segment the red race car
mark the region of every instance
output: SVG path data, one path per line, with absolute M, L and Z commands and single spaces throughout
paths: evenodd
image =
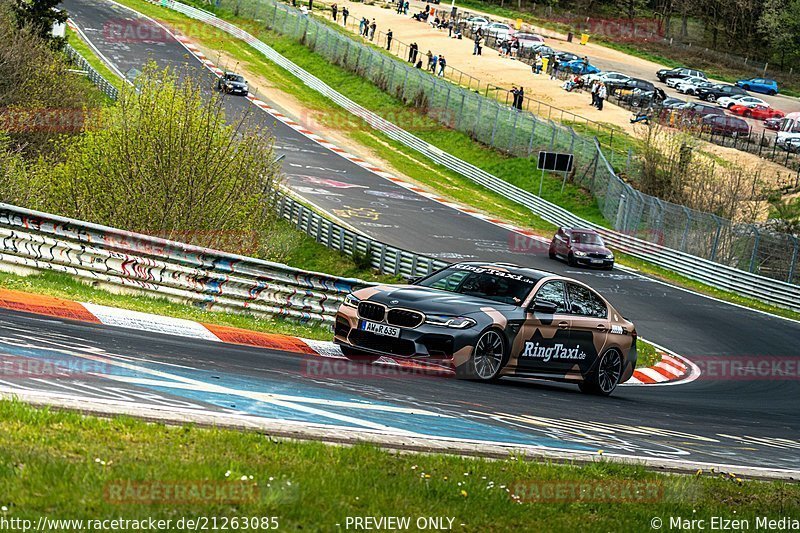
M 772 118 L 781 118 L 785 116 L 785 113 L 767 106 L 757 105 L 750 107 L 743 105 L 734 105 L 729 109 L 732 113 L 746 117 L 762 120 L 766 120 Z

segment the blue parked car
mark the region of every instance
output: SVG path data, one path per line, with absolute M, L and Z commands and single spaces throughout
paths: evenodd
M 601 72 L 600 69 L 588 63 L 581 59 L 578 59 L 559 64 L 559 70 L 571 72 L 578 75 L 595 74 Z
M 749 79 L 736 81 L 736 85 L 746 90 L 770 95 L 774 95 L 779 92 L 777 83 L 775 80 L 762 78 L 753 78 Z

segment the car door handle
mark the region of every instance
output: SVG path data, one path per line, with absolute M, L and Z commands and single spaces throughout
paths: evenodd
M 559 329 L 566 329 L 569 327 L 569 323 L 564 321 L 560 322 L 558 324 Z
M 600 331 L 604 331 L 607 329 L 605 325 L 601 324 L 598 324 L 596 327 L 597 330 Z

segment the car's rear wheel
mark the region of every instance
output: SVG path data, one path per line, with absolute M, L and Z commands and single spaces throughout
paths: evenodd
M 598 363 L 596 371 L 584 381 L 579 384 L 580 390 L 585 393 L 608 396 L 615 390 L 619 383 L 622 375 L 623 367 L 623 362 L 621 354 L 615 349 L 610 349 L 604 353 Z
M 716 102 L 717 99 L 715 95 L 711 94 L 705 98 L 705 100 L 711 102 Z
M 776 93 L 776 91 L 774 90 L 769 90 L 768 93 L 769 95 L 774 96 Z
M 495 329 L 488 329 L 481 334 L 476 343 L 472 356 L 469 361 L 460 367 L 458 373 L 458 377 L 480 380 L 481 381 L 491 381 L 497 379 L 501 371 L 507 360 L 507 350 L 505 341 L 501 333 Z

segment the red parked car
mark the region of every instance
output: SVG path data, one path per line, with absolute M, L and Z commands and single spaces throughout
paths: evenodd
M 614 255 L 606 246 L 598 233 L 590 229 L 575 229 L 561 227 L 557 232 L 550 243 L 549 254 L 550 259 L 562 258 L 566 260 L 571 267 L 579 265 L 597 267 L 612 270 L 614 263 Z
M 742 105 L 734 105 L 729 109 L 732 113 L 746 117 L 761 120 L 766 120 L 772 118 L 781 118 L 785 116 L 785 113 L 779 110 L 774 109 L 768 106 L 758 105 L 750 107 Z

